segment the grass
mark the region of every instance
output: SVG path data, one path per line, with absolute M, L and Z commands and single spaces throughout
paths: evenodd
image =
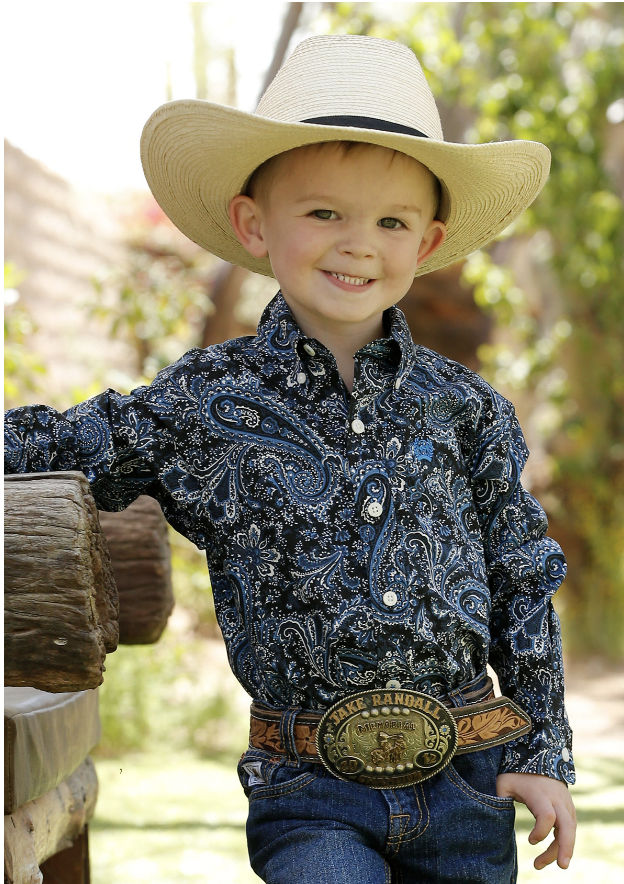
M 238 782 L 233 764 L 200 759 L 192 753 L 168 754 L 153 752 L 132 754 L 116 760 L 106 759 L 97 761 L 100 790 L 95 818 L 90 825 L 90 847 L 93 884 L 178 884 L 189 882 L 227 882 L 231 884 L 246 884 L 259 880 L 249 868 L 245 838 L 246 800 Z
M 190 751 L 170 754 L 164 746 L 162 751 L 132 754 L 120 758 L 96 760 L 101 789 L 95 817 L 90 827 L 92 884 L 205 884 L 211 882 L 250 884 L 260 881 L 249 868 L 245 840 L 246 800 L 237 780 L 234 763 L 200 758 Z M 563 871 L 551 865 L 539 873 L 532 866 L 533 858 L 542 850 L 527 844 L 532 818 L 524 808 L 518 807 L 519 884 L 560 882 L 567 884 L 620 884 L 624 865 L 624 762 L 617 758 L 577 758 L 580 786 L 573 789 L 579 822 L 577 848 L 569 870 Z

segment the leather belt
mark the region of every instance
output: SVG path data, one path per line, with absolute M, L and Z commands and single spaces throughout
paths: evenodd
M 363 691 L 349 695 L 322 714 L 309 711 L 275 710 L 254 701 L 251 707 L 250 747 L 276 755 L 295 757 L 295 753 L 287 751 L 283 743 L 290 741 L 301 761 L 321 763 L 334 775 L 341 779 L 358 782 L 377 788 L 397 787 L 423 781 L 443 769 L 455 755 L 480 750 L 510 741 L 530 731 L 532 724 L 527 714 L 506 697 L 494 697 L 491 681 L 484 688 L 475 693 L 480 701 L 452 708 L 429 695 L 405 689 Z M 461 692 L 465 700 L 471 699 L 470 693 Z M 285 715 L 289 734 L 283 731 Z

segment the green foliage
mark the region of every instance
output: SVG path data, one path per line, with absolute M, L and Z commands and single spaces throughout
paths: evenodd
M 211 638 L 221 637 L 215 614 L 210 577 L 207 566 L 205 552 L 198 550 L 196 546 L 170 527 L 169 534 L 174 592 L 177 604 L 183 607 L 191 614 L 193 634 Z
M 508 268 L 495 263 L 485 250 L 479 250 L 468 256 L 463 269 L 463 280 L 473 287 L 475 301 L 481 309 L 492 314 L 499 332 L 496 342 L 482 345 L 478 353 L 484 375 L 496 386 L 510 390 L 524 390 L 531 385 L 535 396 L 537 383 L 542 382 L 542 387 L 551 403 L 561 406 L 564 392 L 567 388 L 562 382 L 561 370 L 557 368 L 555 358 L 559 352 L 561 343 L 571 335 L 570 321 L 561 318 L 547 327 L 537 321 L 533 307 L 523 290 L 518 287 L 513 272 Z M 507 333 L 504 337 L 500 335 L 501 328 Z
M 127 259 L 123 265 L 92 281 L 98 298 L 90 305 L 90 313 L 108 322 L 108 332 L 112 338 L 121 337 L 129 343 L 136 355 L 137 382 L 149 382 L 159 370 L 174 361 L 199 340 L 201 326 L 207 314 L 213 309 L 208 293 L 208 277 L 216 259 L 192 243 L 175 228 L 152 199 L 148 198 L 131 206 L 125 219 Z
M 36 327 L 27 309 L 19 304 L 19 296 L 18 287 L 26 276 L 12 263 L 4 263 L 5 314 L 4 319 L 4 388 L 5 406 L 9 408 L 22 403 L 27 393 L 35 393 L 42 390 L 41 382 L 45 373 L 45 368 L 41 360 L 28 350 L 27 342 L 31 335 L 36 331 Z
M 203 758 L 228 754 L 228 733 L 244 738 L 236 712 L 232 707 L 222 671 L 216 672 L 206 660 L 207 638 L 222 642 L 217 624 L 205 554 L 173 529 L 169 528 L 172 562 L 172 579 L 176 606 L 173 616 L 174 626 L 169 625 L 157 644 L 148 646 L 119 646 L 115 654 L 107 656 L 105 680 L 100 690 L 100 711 L 104 733 L 97 752 L 105 756 L 115 756 L 128 751 L 143 751 L 163 744 L 177 750 L 192 749 Z
M 498 266 L 492 256 L 503 251 L 481 250 L 466 261 L 464 279 L 475 288 L 476 302 L 495 318 L 494 344 L 481 348 L 482 373 L 511 398 L 521 389 L 532 396 L 535 409 L 548 417 L 540 423 L 554 464 L 549 491 L 550 513 L 571 565 L 567 580 L 565 620 L 576 652 L 624 653 L 624 209 L 607 155 L 615 133 L 606 110 L 622 98 L 624 78 L 624 5 L 617 3 L 472 3 L 392 4 L 386 21 L 376 17 L 374 4 L 337 4 L 328 21 L 331 32 L 366 33 L 409 44 L 421 61 L 438 102 L 464 124 L 463 140 L 472 143 L 523 138 L 545 142 L 553 153 L 550 181 L 534 204 L 503 236 L 526 239 L 542 278 L 542 289 L 552 280 L 552 301 L 542 310 L 521 291 L 510 268 Z
M 233 761 L 237 761 L 245 747 L 249 723 L 247 714 L 233 707 L 230 696 L 226 690 L 222 689 L 212 695 L 190 705 L 184 720 L 186 740 L 184 745 L 193 749 L 200 758 L 229 758 Z
M 115 653 L 107 657 L 104 682 L 99 690 L 102 737 L 96 753 L 103 757 L 114 757 L 129 751 L 142 751 L 164 746 L 171 750 L 191 749 L 201 757 L 228 756 L 234 757 L 245 743 L 248 719 L 232 700 L 234 676 L 223 668 L 228 665 L 221 659 L 215 664 L 213 643 L 197 638 L 192 629 L 192 612 L 177 611 L 175 627 L 168 627 L 157 644 L 146 646 L 119 646 Z
M 150 733 L 150 721 L 147 707 L 152 704 L 155 686 L 160 687 L 163 674 L 162 667 L 155 658 L 151 648 L 124 647 L 120 645 L 114 654 L 107 657 L 104 682 L 99 691 L 99 709 L 102 726 L 102 737 L 97 752 L 106 755 L 115 755 L 126 751 L 144 748 Z

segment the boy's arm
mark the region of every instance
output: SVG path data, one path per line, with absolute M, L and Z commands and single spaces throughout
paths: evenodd
M 472 472 L 473 495 L 480 524 L 491 596 L 489 661 L 498 676 L 502 692 L 525 710 L 532 720 L 533 728 L 529 733 L 505 745 L 501 772 L 541 774 L 570 783 L 575 782 L 571 750 L 571 734 L 564 706 L 563 665 L 559 621 L 550 601 L 565 576 L 565 560 L 560 546 L 546 535 L 547 519 L 541 506 L 521 485 L 520 478 L 528 452 L 512 406 L 496 393 L 490 407 L 485 411 L 473 443 L 469 467 Z
M 137 397 L 127 396 L 109 390 L 62 413 L 43 405 L 24 406 L 6 412 L 4 425 L 5 473 L 20 473 L 75 470 L 85 472 L 99 507 L 109 511 L 121 510 L 143 493 L 149 493 L 149 485 L 154 480 L 152 448 L 146 411 Z
M 478 437 L 473 453 L 473 487 L 482 533 L 492 599 L 490 622 L 490 663 L 498 675 L 502 692 L 520 705 L 532 717 L 533 729 L 527 735 L 505 745 L 497 787 L 499 795 L 512 797 L 526 804 L 537 820 L 529 838 L 532 844 L 543 840 L 554 826 L 555 840 L 535 861 L 535 868 L 542 868 L 556 858 L 561 868 L 566 868 L 572 855 L 576 823 L 574 809 L 566 784 L 575 780 L 571 749 L 571 736 L 564 705 L 563 665 L 559 621 L 550 601 L 565 576 L 565 559 L 558 544 L 546 536 L 547 519 L 540 505 L 521 485 L 520 478 L 528 452 L 512 406 L 496 395 L 493 403 L 496 419 Z
M 200 356 L 205 351 L 191 350 L 171 366 L 162 370 L 149 386 L 139 387 L 126 396 L 109 390 L 62 413 L 46 406 L 27 406 L 7 412 L 5 419 L 5 472 L 12 473 L 75 470 L 82 471 L 88 479 L 98 508 L 108 511 L 120 511 L 144 493 L 157 499 L 169 524 L 203 550 L 207 544 L 207 521 L 197 479 L 193 473 L 198 451 L 203 449 L 202 419 L 198 402 L 207 383 L 201 374 Z
M 505 746 L 501 772 L 541 774 L 572 784 L 575 780 L 572 756 L 572 737 L 565 711 L 563 665 L 559 620 L 550 600 L 565 577 L 565 560 L 559 545 L 545 534 L 547 527 L 546 516 L 539 504 L 520 484 L 520 475 L 527 453 L 520 429 L 513 418 L 506 468 L 500 480 L 490 481 L 491 516 L 484 540 L 492 602 L 490 617 L 490 663 L 498 675 L 502 692 L 515 701 L 529 714 L 533 723 L 533 731 Z

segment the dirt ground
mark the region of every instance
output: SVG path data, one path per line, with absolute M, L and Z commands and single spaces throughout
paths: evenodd
M 573 731 L 573 750 L 579 756 L 621 758 L 624 753 L 624 665 L 613 666 L 596 658 L 582 663 L 567 661 L 565 666 L 566 678 L 566 706 Z

